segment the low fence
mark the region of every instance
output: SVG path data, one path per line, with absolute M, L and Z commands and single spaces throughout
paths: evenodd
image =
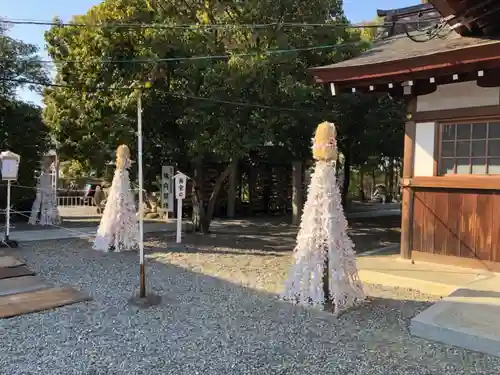
M 60 215 L 64 218 L 93 217 L 98 217 L 99 215 L 93 202 L 93 198 L 88 198 L 81 196 L 63 196 L 57 196 L 58 207 Z
M 92 206 L 94 205 L 93 200 L 92 198 L 88 198 L 81 196 L 57 196 L 57 203 L 59 207 L 77 207 Z

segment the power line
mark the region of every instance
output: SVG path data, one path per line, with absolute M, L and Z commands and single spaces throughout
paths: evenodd
M 25 79 L 12 78 L 0 77 L 0 81 L 4 81 L 13 82 L 21 84 L 24 84 L 40 86 L 49 87 L 68 88 L 76 90 L 78 89 L 83 90 L 83 86 L 82 88 L 65 84 L 61 84 L 44 82 L 36 81 Z M 129 90 L 134 90 L 139 87 L 130 87 L 122 86 L 124 87 L 114 86 L 109 86 L 107 87 L 99 87 L 93 88 L 89 91 L 99 92 L 97 91 L 108 91 Z
M 241 53 L 221 55 L 209 55 L 199 56 L 177 57 L 153 59 L 139 59 L 107 60 L 103 59 L 90 61 L 93 63 L 100 64 L 130 63 L 135 64 L 153 63 L 170 62 L 194 61 L 209 60 L 225 60 L 234 57 L 247 57 L 258 56 L 264 54 L 280 54 L 305 51 L 332 49 L 336 49 L 344 47 L 352 46 L 361 44 L 363 42 L 348 42 L 348 43 L 329 45 L 324 45 L 300 48 L 286 49 L 269 49 L 261 51 L 248 53 Z M 47 64 L 70 63 L 74 63 L 87 62 L 87 60 L 65 60 L 65 59 L 56 61 L 50 60 L 25 59 L 23 60 L 12 60 L 0 59 L 0 61 L 11 62 L 20 62 L 22 64 Z
M 234 101 L 230 101 L 215 99 L 204 97 L 195 96 L 187 94 L 171 92 L 165 91 L 161 91 L 169 95 L 181 98 L 197 100 L 202 101 L 206 101 L 219 104 L 226 104 L 238 106 L 243 107 L 248 107 L 264 109 L 302 113 L 306 113 L 311 114 L 310 112 L 302 109 L 273 106 L 271 106 L 253 103 L 249 103 Z
M 179 24 L 179 25 L 160 23 L 103 23 L 91 24 L 83 23 L 61 22 L 34 20 L 1 20 L 0 23 L 16 25 L 50 26 L 70 27 L 81 28 L 137 28 L 141 29 L 145 28 L 168 29 L 217 29 L 230 28 L 253 29 L 273 27 L 280 26 L 284 26 L 284 24 L 275 23 L 255 24 Z
M 281 111 L 285 111 L 299 113 L 306 113 L 310 115 L 313 115 L 310 110 L 276 106 L 272 106 L 261 104 L 236 101 L 232 101 L 208 98 L 209 97 L 203 97 L 177 92 L 168 91 L 155 89 L 156 88 L 142 88 L 146 90 L 156 90 L 170 96 L 181 98 L 210 102 L 218 104 L 225 104 L 243 107 L 247 107 Z M 124 86 L 120 87 L 114 86 L 86 89 L 65 84 L 61 84 L 38 82 L 30 80 L 9 78 L 4 78 L 0 77 L 0 81 L 4 80 L 5 81 L 16 82 L 22 84 L 28 84 L 42 86 L 46 87 L 67 88 L 74 90 L 79 90 L 88 92 L 111 91 L 131 91 L 139 88 L 137 87 L 130 87 Z
M 408 20 L 392 22 L 386 22 L 374 24 L 366 23 L 355 24 L 343 23 L 308 23 L 278 22 L 266 23 L 244 24 L 176 24 L 154 23 L 115 23 L 111 22 L 90 24 L 90 23 L 61 22 L 38 20 L 28 20 L 0 19 L 0 23 L 15 25 L 50 26 L 70 27 L 81 28 L 137 28 L 141 29 L 145 28 L 168 29 L 227 29 L 260 29 L 273 27 L 284 28 L 332 28 L 355 29 L 392 27 L 396 24 L 419 24 L 420 20 Z M 426 19 L 426 21 L 435 20 L 440 20 L 441 18 Z
M 231 25 L 227 24 L 203 25 L 178 25 L 156 24 L 131 24 L 127 23 L 105 24 L 87 24 L 65 23 L 31 20 L 0 20 L 1 23 L 28 25 L 70 26 L 79 27 L 129 27 L 154 28 L 158 27 L 169 28 L 236 28 L 240 27 L 247 28 L 263 28 L 272 26 L 287 27 L 318 27 L 351 28 L 369 28 L 392 27 L 396 24 L 419 24 L 418 20 L 399 21 L 392 23 L 387 23 L 375 25 L 366 25 L 360 24 L 356 25 L 335 23 L 312 24 L 300 23 L 278 23 L 256 24 L 235 24 Z M 247 57 L 258 56 L 264 54 L 279 54 L 317 50 L 334 49 L 361 44 L 364 42 L 350 42 L 340 44 L 315 46 L 309 47 L 285 49 L 269 49 L 261 51 L 220 55 L 215 55 L 195 56 L 141 59 L 103 59 L 91 61 L 97 64 L 105 64 L 128 63 L 136 64 L 191 61 L 214 60 L 225 60 L 235 57 Z M 35 59 L 14 60 L 0 59 L 0 61 L 25 64 L 45 64 L 54 65 L 60 63 L 79 63 L 85 60 L 75 60 L 63 59 L 59 61 Z

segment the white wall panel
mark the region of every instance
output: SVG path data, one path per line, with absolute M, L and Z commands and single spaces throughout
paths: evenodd
M 433 176 L 434 170 L 434 159 L 435 137 L 435 128 L 436 124 L 433 122 L 429 122 L 425 123 L 416 123 L 415 144 L 414 167 L 414 176 Z
M 470 81 L 466 82 L 461 82 L 438 86 L 435 92 L 417 97 L 417 112 L 463 108 L 500 105 L 500 87 L 486 88 L 477 86 L 476 81 Z

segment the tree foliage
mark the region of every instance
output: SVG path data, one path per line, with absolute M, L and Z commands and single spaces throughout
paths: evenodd
M 174 25 L 178 27 L 53 27 L 45 35 L 49 53 L 57 64 L 56 83 L 66 87 L 54 87 L 46 91 L 44 118 L 61 145 L 61 152 L 69 158 L 85 161 L 90 168 L 98 169 L 109 159 L 119 143 L 127 143 L 134 153 L 135 141 L 137 90 L 122 89 L 141 86 L 143 107 L 145 181 L 154 181 L 163 164 L 174 162 L 191 169 L 196 193 L 200 187 L 200 161 L 209 159 L 227 163 L 228 167 L 220 175 L 208 206 L 205 223 L 207 230 L 218 189 L 229 171 L 230 162 L 244 157 L 269 145 L 280 148 L 293 158 L 301 160 L 309 157 L 311 133 L 318 122 L 331 116 L 339 121 L 352 122 L 343 102 L 331 98 L 324 88 L 314 84 L 308 69 L 314 66 L 329 64 L 354 56 L 367 46 L 360 34 L 341 27 L 282 27 L 281 23 L 325 23 L 327 17 L 337 23 L 347 23 L 341 8 L 341 2 L 336 0 L 315 0 L 308 2 L 297 0 L 252 0 L 248 1 L 178 0 L 169 1 L 106 0 L 72 21 L 79 23 L 157 23 Z M 307 48 L 328 45 L 337 45 L 320 49 L 275 53 L 268 51 Z M 203 203 L 198 193 L 194 197 L 203 217 Z M 356 136 L 354 131 L 343 130 L 344 138 Z M 216 59 L 200 59 L 195 56 L 222 56 Z M 205 26 L 222 24 L 237 26 L 210 28 Z M 175 57 L 186 57 L 186 61 L 166 61 Z M 246 27 L 254 24 L 270 24 L 266 27 Z M 248 105 L 234 105 L 226 102 L 242 102 Z M 348 125 L 341 124 L 340 129 L 350 129 Z M 152 88 L 143 88 L 147 81 Z M 357 112 L 351 105 L 347 110 Z M 251 106 L 258 102 L 262 107 Z M 198 26 L 180 27 L 187 24 Z
M 394 99 L 388 95 L 376 95 L 372 94 L 356 95 L 349 94 L 336 97 L 334 116 L 339 131 L 339 148 L 344 156 L 343 173 L 344 171 L 343 201 L 345 205 L 349 189 L 352 166 L 358 171 L 361 196 L 363 200 L 363 175 L 366 170 L 392 167 L 400 161 L 403 155 L 404 120 L 405 104 L 401 99 Z M 382 23 L 383 19 L 377 17 L 372 21 L 360 23 L 370 27 L 354 30 L 353 32 L 370 44 L 383 34 L 383 29 L 371 27 Z M 393 169 L 389 172 L 393 174 Z
M 366 27 L 360 30 L 360 32 L 361 38 L 370 42 L 371 42 L 376 39 L 379 35 L 385 31 L 384 28 L 376 27 L 381 24 L 385 21 L 383 17 L 375 17 L 375 19 L 371 21 L 360 22 L 362 23 L 360 24 L 366 26 Z
M 42 154 L 47 151 L 50 144 L 48 130 L 42 121 L 41 108 L 29 103 L 24 102 L 18 99 L 17 94 L 18 90 L 22 87 L 38 91 L 39 87 L 24 82 L 28 81 L 41 82 L 48 82 L 48 75 L 40 64 L 31 62 L 28 65 L 27 61 L 39 59 L 36 46 L 9 37 L 6 29 L 0 28 L 0 132 L 2 136 L 0 140 L 0 151 L 7 150 L 20 154 L 21 158 L 18 181 L 21 186 L 35 186 L 35 169 L 39 164 Z M 12 200 L 16 208 L 23 209 L 30 205 L 34 195 L 34 190 L 17 188 L 12 191 Z

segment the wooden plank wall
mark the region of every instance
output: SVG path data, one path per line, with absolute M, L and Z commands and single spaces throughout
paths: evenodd
M 472 258 L 487 261 L 500 262 L 500 191 L 458 190 L 451 190 L 428 189 L 415 191 L 412 244 L 412 250 L 433 254 Z

